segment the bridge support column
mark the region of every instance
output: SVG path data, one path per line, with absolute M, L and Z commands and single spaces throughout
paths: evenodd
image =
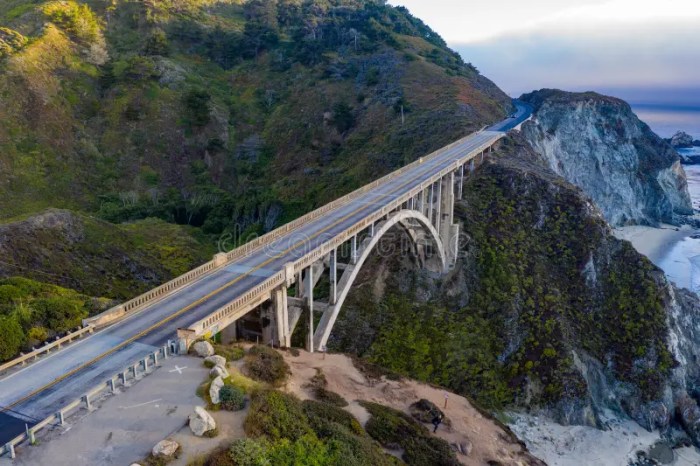
M 440 202 L 440 211 L 439 222 L 440 226 L 437 230 L 444 247 L 447 258 L 448 266 L 454 265 L 457 255 L 459 231 L 459 225 L 454 223 L 455 180 L 455 173 L 453 172 L 444 177 L 441 183 L 442 184 Z
M 273 303 L 275 310 L 276 338 L 279 346 L 284 347 L 291 347 L 291 333 L 289 327 L 288 305 L 287 298 L 287 288 L 283 286 L 276 289 L 273 296 Z
M 464 165 L 460 165 L 459 182 L 458 184 L 457 199 L 460 200 L 463 198 L 463 193 L 464 173 Z
M 440 235 L 441 231 L 442 216 L 443 208 L 442 210 L 443 194 L 443 186 L 445 178 L 443 177 L 437 182 L 438 190 L 436 209 L 437 210 L 436 214 L 435 225 L 438 235 Z
M 334 305 L 337 301 L 337 290 L 338 286 L 337 277 L 337 249 L 333 249 L 330 253 L 329 263 L 330 283 L 330 295 L 329 300 L 331 305 Z
M 314 332 L 313 289 L 314 285 L 313 276 L 313 266 L 309 266 L 307 269 L 307 283 L 306 294 L 308 313 L 309 318 L 308 323 L 307 352 L 314 353 Z M 354 249 L 353 256 L 356 257 L 356 237 L 353 237 L 353 241 Z
M 430 223 L 434 225 L 433 212 L 434 194 L 435 188 L 434 190 L 435 185 L 436 184 L 432 183 L 429 188 L 428 207 L 427 206 L 428 213 L 427 218 L 429 219 Z
M 358 254 L 357 247 L 357 236 L 353 236 L 351 240 L 351 262 L 353 265 L 357 263 Z
M 475 168 L 475 163 L 473 159 L 470 162 L 469 168 L 470 174 L 474 172 Z

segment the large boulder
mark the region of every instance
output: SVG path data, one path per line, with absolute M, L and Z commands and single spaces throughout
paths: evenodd
M 205 358 L 205 363 L 209 363 L 212 366 L 220 366 L 224 368 L 226 367 L 227 362 L 225 358 L 219 355 L 213 355 Z
M 229 377 L 230 375 L 227 369 L 224 367 L 218 365 L 213 367 L 210 371 L 210 376 L 211 376 L 215 378 L 220 378 L 225 379 Z
M 686 133 L 682 131 L 678 131 L 671 137 L 670 144 L 675 148 L 688 148 L 693 146 L 693 137 Z
M 157 458 L 173 458 L 175 454 L 179 448 L 179 444 L 172 440 L 166 439 L 162 440 L 155 445 L 152 450 L 152 455 Z
M 212 382 L 210 386 L 209 393 L 212 404 L 216 404 L 220 403 L 220 391 L 224 384 L 223 378 L 221 376 L 217 376 Z
M 216 428 L 216 423 L 214 419 L 203 407 L 198 406 L 194 408 L 194 412 L 189 415 L 189 426 L 194 435 L 201 437 L 207 432 Z
M 214 348 L 209 342 L 205 341 L 200 341 L 193 344 L 193 349 L 198 356 L 203 357 L 208 357 L 214 355 Z

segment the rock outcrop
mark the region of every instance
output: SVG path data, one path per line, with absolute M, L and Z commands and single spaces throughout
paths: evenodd
M 220 399 L 220 392 L 224 385 L 223 377 L 218 376 L 210 383 L 209 393 L 212 404 L 219 404 L 221 400 Z
M 205 363 L 208 363 L 214 366 L 220 366 L 225 368 L 227 363 L 226 359 L 222 356 L 218 355 L 210 355 L 212 356 L 207 356 L 205 359 Z M 213 346 L 212 349 L 213 351 Z
M 157 458 L 173 458 L 180 446 L 176 441 L 166 439 L 162 440 L 155 445 L 152 450 L 152 455 Z
M 678 131 L 673 135 L 669 141 L 672 147 L 677 148 L 688 148 L 693 147 L 694 140 L 692 136 L 688 134 L 683 131 Z
M 200 357 L 206 358 L 214 355 L 214 349 L 210 342 L 204 341 L 199 341 L 193 344 L 193 348 L 194 352 Z
M 679 215 L 693 214 L 685 176 L 679 157 L 672 147 L 650 130 L 648 126 L 638 119 L 628 104 L 621 100 L 592 93 L 570 93 L 554 90 L 542 90 L 520 97 L 535 108 L 533 119 L 522 126 L 522 133 L 535 150 L 542 155 L 554 172 L 583 190 L 594 202 L 611 225 L 676 223 Z
M 219 377 L 225 379 L 229 377 L 230 375 L 228 371 L 225 367 L 219 366 L 218 365 L 213 367 L 210 371 L 210 376 L 214 377 L 215 378 Z
M 189 426 L 194 435 L 201 437 L 207 432 L 216 429 L 216 423 L 214 419 L 203 407 L 198 406 L 194 408 L 194 412 L 189 415 Z

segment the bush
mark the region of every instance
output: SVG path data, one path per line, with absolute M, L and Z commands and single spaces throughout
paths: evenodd
M 46 4 L 43 8 L 44 14 L 53 22 L 71 35 L 84 42 L 89 43 L 96 41 L 100 36 L 100 27 L 99 20 L 92 11 L 88 5 L 83 4 L 79 4 L 74 1 L 56 1 Z
M 238 411 L 245 408 L 245 395 L 243 391 L 231 385 L 224 385 L 220 391 L 220 405 L 222 409 L 230 411 Z
M 264 441 L 245 438 L 241 438 L 233 441 L 229 449 L 229 456 L 236 466 L 261 466 L 270 464 L 267 458 L 267 445 Z
M 215 429 L 211 429 L 203 433 L 203 437 L 208 438 L 214 438 L 218 436 L 219 435 L 219 431 L 218 427 L 213 428 Z
M 234 346 L 218 344 L 214 344 L 215 353 L 227 359 L 227 361 L 236 361 L 242 359 L 245 355 L 245 350 L 238 346 Z
M 394 448 L 398 446 L 404 449 L 403 459 L 408 465 L 427 466 L 456 466 L 460 464 L 457 460 L 454 452 L 446 441 L 431 435 L 425 427 L 403 412 L 377 404 L 363 401 L 359 403 L 368 410 L 371 416 L 365 427 L 368 434 L 388 448 Z
M 0 360 L 7 360 L 17 355 L 25 339 L 24 333 L 20 324 L 15 316 L 0 316 L 0 335 L 2 336 L 0 339 Z
M 244 428 L 247 435 L 251 437 L 266 437 L 272 440 L 278 440 L 284 438 L 296 440 L 312 431 L 307 418 L 304 413 L 300 402 L 296 397 L 276 391 L 267 391 L 256 394 L 252 401 L 249 413 L 244 423 Z
M 266 346 L 255 346 L 250 350 L 246 366 L 248 371 L 253 378 L 277 386 L 281 385 L 287 378 L 290 372 L 290 368 L 279 353 L 275 350 Z
M 340 395 L 334 392 L 328 390 L 322 387 L 318 387 L 314 389 L 314 393 L 318 401 L 330 404 L 339 407 L 343 407 L 348 406 L 348 402 Z
M 365 432 L 355 417 L 350 413 L 340 408 L 327 403 L 310 400 L 306 400 L 302 402 L 303 411 L 307 416 L 312 427 L 321 436 L 325 436 L 318 431 L 326 425 L 323 423 L 336 423 L 348 429 L 352 432 L 358 435 L 365 435 Z

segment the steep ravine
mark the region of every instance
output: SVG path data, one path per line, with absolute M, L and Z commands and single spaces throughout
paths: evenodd
M 522 133 L 535 150 L 542 155 L 554 172 L 582 189 L 596 204 L 611 225 L 677 223 L 680 216 L 691 214 L 692 209 L 685 176 L 679 157 L 673 148 L 636 117 L 627 103 L 621 100 L 593 93 L 572 93 L 547 89 L 523 95 L 521 99 L 533 105 L 535 109 L 532 120 L 523 125 Z
M 614 238 L 600 211 L 582 191 L 556 175 L 522 137 L 515 135 L 465 184 L 465 199 L 456 208 L 463 230 L 460 259 L 455 269 L 444 278 L 418 269 L 410 253 L 376 259 L 366 268 L 337 324 L 331 344 L 333 348 L 354 351 L 393 370 L 449 387 L 492 409 L 521 409 L 545 415 L 563 424 L 580 424 L 604 428 L 610 416 L 629 417 L 648 429 L 656 429 L 676 439 L 700 440 L 700 410 L 697 405 L 700 347 L 700 327 L 695 316 L 700 312 L 698 296 L 674 288 L 660 271 L 627 242 Z M 384 286 L 373 286 L 373 297 L 366 285 L 381 280 Z

